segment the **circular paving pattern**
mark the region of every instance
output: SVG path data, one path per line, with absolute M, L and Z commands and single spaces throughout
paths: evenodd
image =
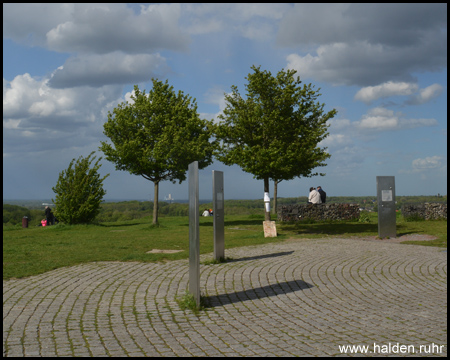
M 226 256 L 233 259 L 225 264 L 201 265 L 201 292 L 209 307 L 196 315 L 189 310 L 181 310 L 176 300 L 185 294 L 189 279 L 188 259 L 164 263 L 106 262 L 92 263 L 55 270 L 41 275 L 3 282 L 3 356 L 329 356 L 345 354 L 342 346 L 354 345 L 366 346 L 367 355 L 427 356 L 432 355 L 447 356 L 447 253 L 438 248 L 351 239 L 295 240 L 294 241 L 226 250 Z M 213 258 L 210 254 L 201 256 L 202 261 Z M 360 356 L 365 349 L 360 347 L 357 352 Z

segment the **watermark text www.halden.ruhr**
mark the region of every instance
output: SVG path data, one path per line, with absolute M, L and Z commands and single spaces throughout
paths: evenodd
M 373 345 L 339 345 L 339 352 L 347 354 L 351 353 L 355 354 L 359 353 L 364 354 L 368 354 L 372 353 L 377 354 L 442 354 L 444 351 L 446 345 L 442 345 L 433 343 L 426 345 L 415 345 L 411 344 L 407 345 L 398 343 L 394 343 L 382 344 L 373 343 Z

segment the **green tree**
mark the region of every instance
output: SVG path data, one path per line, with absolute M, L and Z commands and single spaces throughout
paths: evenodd
M 100 162 L 102 158 L 100 156 L 91 169 L 91 165 L 95 159 L 94 152 L 91 152 L 89 156 L 85 158 L 81 156 L 77 160 L 73 159 L 70 163 L 68 169 L 64 170 L 60 173 L 56 186 L 51 189 L 56 194 L 56 198 L 51 200 L 55 205 L 54 215 L 61 221 L 68 224 L 91 223 L 100 212 L 100 204 L 106 192 L 103 188 L 103 182 L 110 174 L 101 177 L 98 171 L 101 166 Z
M 223 143 L 217 155 L 218 159 L 228 165 L 237 164 L 245 171 L 254 175 L 255 179 L 264 180 L 264 192 L 269 192 L 269 180 L 272 179 L 278 183 L 283 180 L 290 180 L 298 176 L 311 177 L 319 174 L 311 172 L 314 168 L 327 165 L 323 162 L 330 157 L 325 148 L 318 147 L 318 143 L 328 135 L 327 128 L 327 121 L 335 116 L 336 109 L 324 114 L 324 104 L 320 104 L 317 99 L 321 94 L 310 85 L 302 85 L 299 77 L 295 78 L 295 70 L 279 71 L 275 78 L 269 71 L 261 71 L 259 67 L 252 66 L 253 73 L 248 74 L 246 89 L 247 93 L 246 100 L 241 96 L 236 86 L 232 86 L 232 93 L 225 96 L 226 104 L 223 114 L 219 117 L 222 121 L 216 126 L 216 137 Z M 265 210 L 265 219 L 270 221 L 270 213 Z
M 104 133 L 113 143 L 101 142 L 101 149 L 109 161 L 115 163 L 117 170 L 125 170 L 135 175 L 139 175 L 154 183 L 153 225 L 158 223 L 158 186 L 160 181 L 169 180 L 175 184 L 178 179 L 179 183 L 186 179 L 186 172 L 190 163 L 197 160 L 200 168 L 204 168 L 212 163 L 214 141 L 210 142 L 212 131 L 212 122 L 200 119 L 197 109 L 196 100 L 186 95 L 181 91 L 175 94 L 174 87 L 152 78 L 153 87 L 149 94 L 140 91 L 138 85 L 134 87 L 133 103 L 124 102 L 118 105 L 113 111 L 108 113 L 108 120 L 104 125 Z
M 31 219 L 31 215 L 30 210 L 24 207 L 20 206 L 7 204 L 3 204 L 3 224 L 5 224 L 10 223 L 15 225 L 16 224 L 22 223 L 22 218 L 25 216 L 29 218 L 30 221 Z

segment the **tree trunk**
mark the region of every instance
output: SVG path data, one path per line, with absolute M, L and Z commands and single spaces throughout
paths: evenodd
M 269 178 L 264 178 L 264 193 L 269 193 Z M 270 215 L 270 211 L 267 211 L 266 204 L 267 203 L 264 203 L 265 221 L 270 221 L 271 219 Z M 270 205 L 270 202 L 269 203 Z
M 273 208 L 273 212 L 276 216 L 277 212 L 277 188 L 278 182 L 276 179 L 274 182 L 274 197 Z
M 154 182 L 154 196 L 153 215 L 153 224 L 158 224 L 158 202 L 159 184 L 159 180 L 158 182 Z

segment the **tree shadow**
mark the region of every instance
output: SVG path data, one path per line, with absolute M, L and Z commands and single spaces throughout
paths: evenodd
M 236 226 L 255 225 L 261 225 L 262 227 L 264 219 L 256 219 L 258 220 L 253 219 L 251 220 L 241 220 L 229 221 L 225 221 L 225 226 Z
M 224 226 L 237 226 L 260 225 L 262 226 L 264 220 L 258 220 L 252 219 L 250 220 L 244 220 L 224 221 Z M 212 222 L 214 221 L 203 222 L 199 221 L 199 226 L 210 227 L 212 227 L 214 223 Z M 189 226 L 189 224 L 182 224 L 179 226 Z M 242 229 L 245 230 L 247 229 Z
M 139 225 L 148 224 L 145 222 L 141 222 L 143 223 L 132 223 L 114 224 L 105 224 L 101 223 L 97 224 L 98 226 L 103 227 L 123 227 Z
M 285 251 L 287 252 L 282 252 L 270 254 L 261 255 L 236 259 L 228 259 L 227 262 L 235 262 L 252 260 L 256 260 L 268 258 L 283 256 L 289 255 L 293 253 L 295 251 Z
M 251 300 L 256 300 L 295 292 L 311 288 L 314 286 L 301 280 L 293 280 L 285 282 L 279 283 L 272 285 L 268 285 L 254 289 L 244 290 L 227 294 L 222 294 L 204 297 L 205 303 L 205 308 L 212 308 L 231 304 Z
M 405 232 L 397 231 L 396 233 L 397 237 L 404 236 L 412 234 L 425 233 L 422 231 L 411 231 Z
M 280 230 L 291 231 L 298 234 L 321 234 L 336 235 L 352 233 L 378 233 L 378 224 L 354 223 L 319 223 L 309 224 L 301 223 L 287 224 L 285 223 L 280 225 Z
M 408 227 L 401 224 L 398 224 L 396 227 L 397 236 L 404 236 L 412 234 L 425 234 L 425 231 L 420 229 L 416 229 L 412 230 L 407 228 Z

